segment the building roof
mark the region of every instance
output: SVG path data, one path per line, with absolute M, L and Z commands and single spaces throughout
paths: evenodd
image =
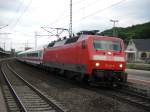
M 133 39 L 133 41 L 137 49 L 141 51 L 150 51 L 150 39 Z

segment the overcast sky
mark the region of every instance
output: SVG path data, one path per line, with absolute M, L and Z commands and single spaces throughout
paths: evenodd
M 10 50 L 10 48 L 14 48 L 18 50 L 23 50 L 25 46 L 34 47 L 35 37 L 35 32 L 40 35 L 47 34 L 45 35 L 49 34 L 40 27 L 54 27 L 69 28 L 69 8 L 70 0 L 0 0 L 0 28 L 6 25 L 8 25 L 7 27 L 0 29 L 0 47 L 4 48 L 4 45 L 6 50 Z M 81 30 L 99 30 L 101 31 L 112 28 L 113 23 L 110 22 L 110 19 L 120 20 L 116 25 L 119 27 L 125 27 L 150 21 L 150 0 L 73 0 L 73 32 L 77 32 Z M 40 37 L 38 35 L 38 46 L 46 44 L 52 40 L 57 39 L 54 37 L 50 37 L 46 36 Z M 1 33 L 12 33 L 7 35 Z

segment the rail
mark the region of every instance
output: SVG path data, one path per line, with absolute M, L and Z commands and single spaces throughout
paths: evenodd
M 64 112 L 68 112 L 68 110 L 64 107 L 59 104 L 55 101 L 50 98 L 49 98 L 45 95 L 39 90 L 32 85 L 24 79 L 17 73 L 7 64 L 5 64 L 3 63 L 1 67 L 2 72 L 4 76 L 6 84 L 8 85 L 9 90 L 14 98 L 17 104 L 18 108 L 16 106 L 16 111 L 17 111 L 19 107 L 19 110 L 24 112 L 33 111 L 47 111 Z M 5 87 L 6 86 L 2 87 L 5 88 Z M 6 92 L 7 91 L 3 92 L 6 93 Z M 11 96 L 9 95 L 8 95 L 9 97 Z M 10 103 L 9 105 L 11 105 Z M 10 108 L 9 110 L 11 110 Z

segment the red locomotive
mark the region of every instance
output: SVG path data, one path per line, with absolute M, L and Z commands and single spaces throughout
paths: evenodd
M 43 67 L 56 69 L 58 71 L 77 73 L 75 76 L 80 77 L 86 81 L 107 82 L 126 82 L 127 80 L 127 76 L 125 73 L 125 60 L 124 43 L 122 39 L 118 38 L 105 36 L 87 35 L 83 35 L 75 37 L 74 37 L 50 43 L 47 48 L 45 48 L 42 50 L 33 51 L 29 51 L 23 52 L 19 54 L 20 60 L 28 62 L 34 64 L 39 65 L 39 64 L 43 66 Z M 36 55 L 32 56 L 30 56 L 34 53 L 38 53 Z

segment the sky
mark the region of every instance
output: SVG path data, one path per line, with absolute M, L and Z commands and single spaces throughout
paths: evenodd
M 37 46 L 39 47 L 49 43 L 50 41 L 58 39 L 54 36 L 47 36 L 52 34 L 47 32 L 40 27 L 64 28 L 69 29 L 70 11 L 70 0 L 0 0 L 0 46 L 6 50 L 10 50 L 12 48 L 16 49 L 16 51 L 24 50 L 24 47 L 35 47 L 35 34 L 39 35 L 37 38 Z M 112 28 L 113 24 L 110 20 L 119 20 L 116 24 L 117 27 L 124 27 L 131 26 L 137 24 L 141 24 L 150 21 L 150 12 L 149 14 L 150 6 L 150 0 L 72 0 L 72 19 L 73 33 L 76 33 L 82 30 L 98 30 L 103 31 Z M 44 29 L 52 31 L 54 35 L 57 31 L 47 28 Z M 67 31 L 62 34 L 62 36 L 69 35 Z M 44 34 L 45 36 L 39 36 Z

